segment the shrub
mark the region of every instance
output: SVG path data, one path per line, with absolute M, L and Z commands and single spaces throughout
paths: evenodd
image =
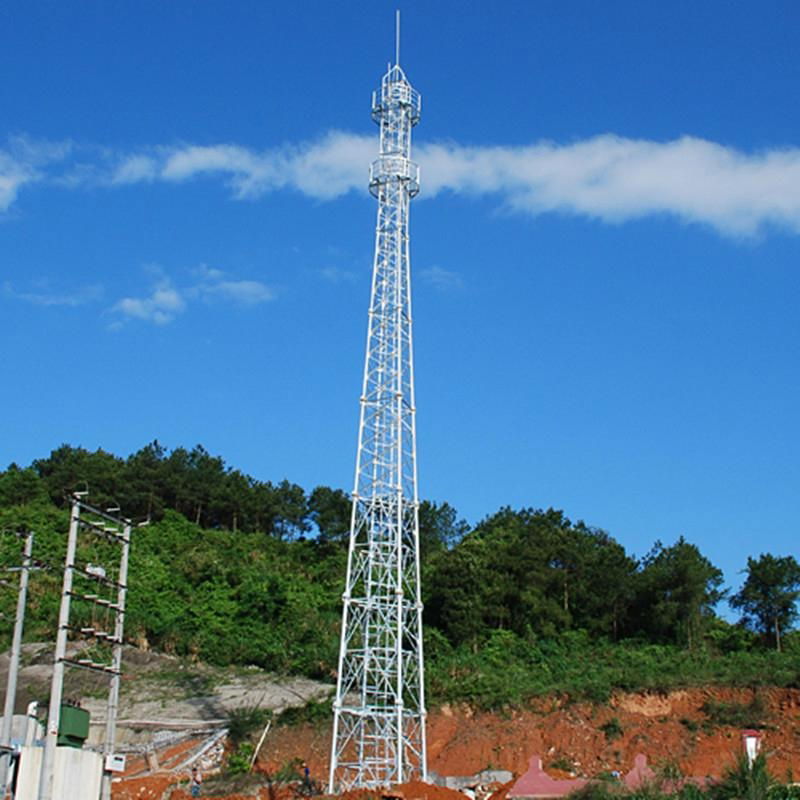
M 279 715 L 278 722 L 281 725 L 296 725 L 306 723 L 310 723 L 316 725 L 327 723 L 332 717 L 333 713 L 332 704 L 332 699 L 330 698 L 321 701 L 313 700 L 309 700 L 305 705 L 286 709 Z
M 765 728 L 765 721 L 768 716 L 768 711 L 759 695 L 755 695 L 749 703 L 728 702 L 708 700 L 701 706 L 701 710 L 711 724 L 744 728 Z
M 569 797 L 575 800 L 611 800 L 618 797 L 619 793 L 608 779 L 602 779 L 588 783 L 586 786 L 571 793 Z
M 624 730 L 618 718 L 616 717 L 612 717 L 598 728 L 605 734 L 606 741 L 612 741 L 623 736 Z
M 763 753 L 758 755 L 751 766 L 745 754 L 740 755 L 735 764 L 727 769 L 721 781 L 712 787 L 710 794 L 712 800 L 768 800 L 772 789 L 776 787 L 776 781 L 767 768 L 766 757 Z
M 302 779 L 302 768 L 303 762 L 301 758 L 295 757 L 289 761 L 285 762 L 276 773 L 274 777 L 276 781 L 286 783 Z
M 253 733 L 263 727 L 271 716 L 271 712 L 256 706 L 250 706 L 232 709 L 227 718 L 228 737 L 235 749 Z
M 244 774 L 248 772 L 250 768 L 250 762 L 253 756 L 254 748 L 252 744 L 248 742 L 243 742 L 229 755 L 227 764 L 226 773 L 231 776 Z
M 566 772 L 572 772 L 574 769 L 574 764 L 569 758 L 563 755 L 557 755 L 549 764 L 549 768 L 559 770 Z

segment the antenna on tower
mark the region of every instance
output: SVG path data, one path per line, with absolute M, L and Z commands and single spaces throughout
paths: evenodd
M 399 67 L 400 59 L 400 11 L 398 8 L 396 11 L 396 50 L 395 65 Z

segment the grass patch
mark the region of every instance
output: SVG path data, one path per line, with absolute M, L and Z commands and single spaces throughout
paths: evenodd
M 219 796 L 253 794 L 260 788 L 269 785 L 269 780 L 263 775 L 256 773 L 240 773 L 234 774 L 225 773 L 204 778 L 201 795 Z
M 556 638 L 520 637 L 508 631 L 493 631 L 484 646 L 476 649 L 469 646 L 433 649 L 426 661 L 426 676 L 429 705 L 466 703 L 476 709 L 496 711 L 505 708 L 523 708 L 533 698 L 557 694 L 561 699 L 605 703 L 613 692 L 667 692 L 678 689 L 708 687 L 758 688 L 763 686 L 792 687 L 800 685 L 797 654 L 758 650 L 723 653 L 706 647 L 691 651 L 674 645 L 650 644 L 635 640 L 612 642 L 577 632 L 568 632 Z M 503 654 L 498 662 L 497 649 Z
M 279 725 L 291 726 L 309 723 L 315 725 L 321 725 L 330 721 L 333 717 L 332 704 L 332 697 L 321 701 L 313 700 L 309 700 L 305 705 L 286 709 L 280 715 L 277 721 Z
M 707 720 L 711 725 L 758 729 L 766 727 L 769 717 L 769 713 L 763 701 L 759 695 L 755 695 L 749 703 L 729 702 L 710 700 L 706 701 L 701 707 L 701 711 L 706 715 Z

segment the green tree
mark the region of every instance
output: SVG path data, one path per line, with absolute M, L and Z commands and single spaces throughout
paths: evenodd
M 163 516 L 165 505 L 167 476 L 166 451 L 156 439 L 154 441 L 130 456 L 126 462 L 124 472 L 124 485 L 121 491 L 120 504 L 125 514 L 132 518 L 145 518 L 158 521 Z
M 48 458 L 35 460 L 32 466 L 46 485 L 50 498 L 55 504 L 63 507 L 67 502 L 66 498 L 72 491 L 89 489 L 89 502 L 99 507 L 118 504 L 122 485 L 123 461 L 112 454 L 100 449 L 94 452 L 64 444 L 52 452 Z
M 563 525 L 558 528 L 553 567 L 561 569 L 563 608 L 570 614 L 572 627 L 615 639 L 619 637 L 628 616 L 637 564 L 609 534 L 602 530 L 589 527 L 580 522 L 573 526 Z
M 531 634 L 547 637 L 559 635 L 571 629 L 583 629 L 596 635 L 617 636 L 622 622 L 626 619 L 631 596 L 631 583 L 637 565 L 607 533 L 578 523 L 573 525 L 560 511 L 504 508 L 481 523 L 449 550 L 439 550 L 426 572 L 426 618 L 449 637 L 454 644 L 471 643 L 473 647 L 493 629 L 507 629 L 524 638 Z
M 0 474 L 0 506 L 6 507 L 10 506 L 23 505 L 37 501 L 46 501 L 48 497 L 47 488 L 34 469 L 29 467 L 23 469 L 12 463 L 4 473 Z
M 665 548 L 659 541 L 644 559 L 637 581 L 637 595 L 635 606 L 639 614 L 638 621 L 639 631 L 652 639 L 687 645 L 691 649 L 695 647 L 708 624 L 714 617 L 714 608 L 726 593 L 721 588 L 723 580 L 722 572 L 700 553 L 699 548 L 680 537 L 674 545 Z
M 351 513 L 351 500 L 344 491 L 323 486 L 318 486 L 310 494 L 308 504 L 311 519 L 318 529 L 321 542 L 337 541 L 341 542 L 346 540 L 349 534 Z
M 197 445 L 190 451 L 188 459 L 188 476 L 189 495 L 193 503 L 193 517 L 195 524 L 216 528 L 222 525 L 220 510 L 221 498 L 224 493 L 224 487 L 226 475 L 226 469 L 224 461 L 221 457 L 211 455 L 201 445 Z
M 418 516 L 419 520 L 420 551 L 422 560 L 426 560 L 429 555 L 444 550 L 449 550 L 462 539 L 469 529 L 468 524 L 463 519 L 459 519 L 456 511 L 448 502 L 438 503 L 427 501 L 422 501 L 419 506 Z
M 469 536 L 456 548 L 438 561 L 429 579 L 422 584 L 425 594 L 425 620 L 441 629 L 450 641 L 457 644 L 465 643 L 477 650 L 480 637 L 486 633 L 485 619 L 487 615 L 486 587 L 491 579 L 488 569 L 488 561 L 485 544 L 477 537 Z
M 296 484 L 291 483 L 287 480 L 283 480 L 274 489 L 277 513 L 273 533 L 280 538 L 290 538 L 302 535 L 310 530 L 308 502 L 303 488 Z
M 743 611 L 742 622 L 749 627 L 773 639 L 776 650 L 780 651 L 782 632 L 789 629 L 798 616 L 797 601 L 800 596 L 800 565 L 793 556 L 777 557 L 770 554 L 761 554 L 758 560 L 748 556 L 746 580 L 740 591 L 731 598 L 730 604 L 733 608 Z
M 251 492 L 253 480 L 236 469 L 226 473 L 224 496 L 225 502 L 225 519 L 230 519 L 229 528 L 235 532 L 239 530 L 253 530 L 252 522 L 248 516 L 248 499 Z

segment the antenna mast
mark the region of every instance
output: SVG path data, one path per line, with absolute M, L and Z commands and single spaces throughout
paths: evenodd
M 396 38 L 395 45 L 396 43 L 395 65 L 398 66 L 400 65 L 400 11 L 398 8 L 396 11 Z
M 329 792 L 338 793 L 354 788 L 372 788 L 426 778 L 425 712 L 420 579 L 418 502 L 408 223 L 410 199 L 419 192 L 419 167 L 410 160 L 411 128 L 419 121 L 421 101 L 399 66 L 399 11 L 396 18 L 396 64 L 389 68 L 372 100 L 372 117 L 380 127 L 380 153 L 370 170 L 370 192 L 379 201 L 357 454 L 334 717 Z

